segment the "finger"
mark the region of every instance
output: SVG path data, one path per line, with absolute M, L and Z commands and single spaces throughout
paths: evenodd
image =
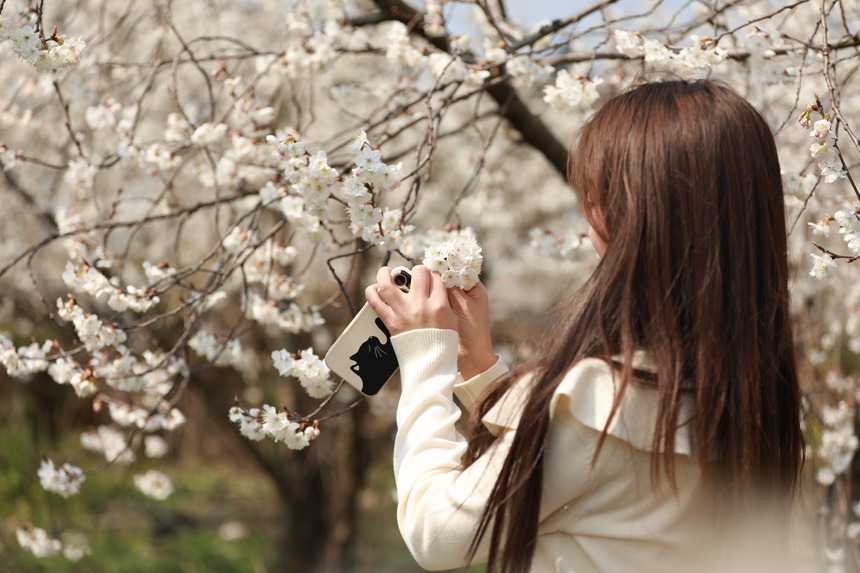
M 447 293 L 449 302 L 454 309 L 465 309 L 468 304 L 469 304 L 470 300 L 466 292 L 458 287 L 447 289 Z
M 377 272 L 377 287 L 383 286 L 388 283 L 392 283 L 391 274 L 390 275 L 391 270 L 388 266 L 384 266 L 379 268 Z
M 432 285 L 431 273 L 427 267 L 423 265 L 417 265 L 411 270 L 412 278 L 410 292 L 422 299 L 428 299 L 431 293 Z
M 381 300 L 390 306 L 396 305 L 399 299 L 398 296 L 403 294 L 395 285 L 391 276 L 389 267 L 383 266 L 377 272 L 377 282 L 375 290 Z
M 448 292 L 439 273 L 431 273 L 431 290 L 429 298 L 432 301 L 444 306 L 451 307 L 448 298 Z
M 389 326 L 393 316 L 393 312 L 390 306 L 385 303 L 380 296 L 378 290 L 378 284 L 367 286 L 365 292 L 365 297 L 368 303 L 387 326 Z

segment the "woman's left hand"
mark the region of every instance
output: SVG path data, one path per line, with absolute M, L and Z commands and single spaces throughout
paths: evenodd
M 439 274 L 430 272 L 428 268 L 419 264 L 412 269 L 411 287 L 408 293 L 402 292 L 394 283 L 388 267 L 381 267 L 377 274 L 377 283 L 366 288 L 365 295 L 368 302 L 393 335 L 420 328 L 436 328 L 457 330 L 457 317 L 450 305 L 446 289 Z

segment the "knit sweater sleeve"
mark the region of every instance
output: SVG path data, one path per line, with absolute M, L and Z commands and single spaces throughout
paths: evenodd
M 496 361 L 490 368 L 466 381 L 459 375 L 454 386 L 454 394 L 460 401 L 467 410 L 471 412 L 473 408 L 486 389 L 499 378 L 508 372 L 507 364 L 498 356 Z
M 397 411 L 397 434 L 394 447 L 394 469 L 398 500 L 397 517 L 402 536 L 419 565 L 430 570 L 449 569 L 468 565 L 467 553 L 488 497 L 513 438 L 513 431 L 502 435 L 490 450 L 466 469 L 462 469 L 461 462 L 467 446 L 464 438 L 454 429 L 461 412 L 453 400 L 454 385 L 457 380 L 457 333 L 453 330 L 421 329 L 392 336 L 392 342 L 400 364 L 402 392 Z M 486 544 L 481 545 L 474 561 L 486 560 Z

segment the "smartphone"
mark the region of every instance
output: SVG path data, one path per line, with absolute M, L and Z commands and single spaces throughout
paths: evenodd
M 391 342 L 390 332 L 369 304 L 365 304 L 326 353 L 324 360 L 329 369 L 363 394 L 370 396 L 375 395 L 393 375 L 399 367 Z M 390 271 L 395 284 L 404 292 L 408 292 L 411 284 L 411 272 L 404 267 L 396 267 Z

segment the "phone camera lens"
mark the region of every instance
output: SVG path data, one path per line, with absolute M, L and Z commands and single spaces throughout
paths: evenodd
M 397 273 L 393 278 L 394 282 L 398 287 L 406 285 L 408 281 L 407 277 L 402 273 Z

